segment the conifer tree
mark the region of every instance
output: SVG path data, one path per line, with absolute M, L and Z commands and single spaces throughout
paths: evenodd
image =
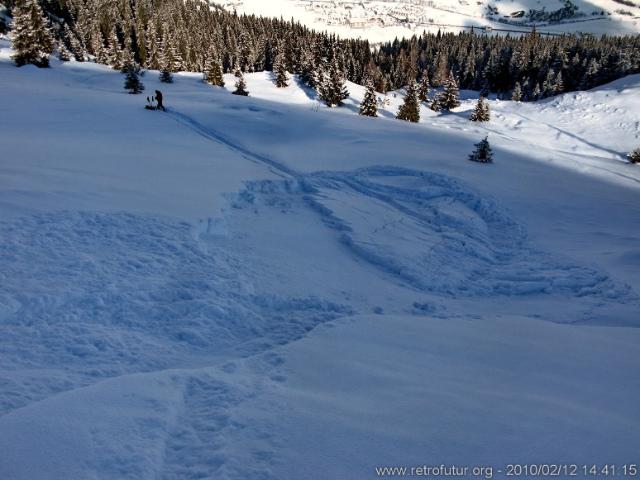
M 470 121 L 482 122 L 486 122 L 490 120 L 490 113 L 489 104 L 486 102 L 484 97 L 480 97 L 477 103 L 475 108 L 470 117 Z
M 515 86 L 512 93 L 511 100 L 514 101 L 521 101 L 523 95 L 521 86 L 519 82 L 516 82 Z
M 65 22 L 62 37 L 60 44 L 65 46 L 69 52 L 75 59 L 77 61 L 85 61 L 86 52 L 77 37 Z
M 399 110 L 396 118 L 414 123 L 418 123 L 420 119 L 420 105 L 418 97 L 418 88 L 415 80 L 412 80 L 407 88 L 407 92 L 404 101 Z
M 173 75 L 167 68 L 163 68 L 160 72 L 159 76 L 159 80 L 163 83 L 173 83 Z
M 532 93 L 532 98 L 533 100 L 537 100 L 540 99 L 541 93 L 541 91 L 539 83 L 536 83 L 536 84 Z
M 58 59 L 63 62 L 68 62 L 71 58 L 71 54 L 64 44 L 64 43 L 60 42 L 57 47 L 58 51 Z
M 337 57 L 335 57 L 328 67 L 325 60 L 320 69 L 316 83 L 316 89 L 321 100 L 323 100 L 328 107 L 332 107 L 341 106 L 344 99 L 348 98 L 349 94 L 345 85 L 345 77 L 339 66 Z
M 367 88 L 362 102 L 360 106 L 359 114 L 364 116 L 377 117 L 378 115 L 377 96 L 373 86 L 373 83 L 370 79 L 367 84 Z
M 235 84 L 236 89 L 232 92 L 234 95 L 247 96 L 250 94 L 246 89 L 246 83 L 242 72 L 240 68 L 237 68 L 235 72 L 235 76 L 237 80 Z
M 387 86 L 388 88 L 388 83 L 386 78 L 384 77 L 386 76 L 380 76 L 380 77 L 376 85 L 376 90 L 386 95 L 388 91 Z
M 132 64 L 127 66 L 126 70 L 125 83 L 124 88 L 129 91 L 130 94 L 138 94 L 142 92 L 145 88 L 139 77 L 140 77 L 140 70 L 138 66 Z
M 49 66 L 49 55 L 53 52 L 54 40 L 49 30 L 42 10 L 37 0 L 20 0 L 16 3 L 13 13 L 14 17 L 13 22 L 13 47 L 16 53 L 12 57 L 18 67 L 28 64 L 33 64 L 41 68 Z
M 123 53 L 120 44 L 119 40 L 116 33 L 115 28 L 113 28 L 110 35 L 109 39 L 108 54 L 107 52 L 108 60 L 108 64 L 115 69 L 123 71 L 125 74 L 128 70 L 128 64 L 125 63 L 123 59 Z
M 442 94 L 443 93 L 439 92 L 434 95 L 434 96 L 429 106 L 429 108 L 433 111 L 438 112 L 442 111 Z
M 157 34 L 157 30 L 154 22 L 150 22 L 146 34 L 146 50 L 147 54 L 146 56 L 145 67 L 152 70 L 157 70 L 161 68 L 160 64 L 161 58 L 162 42 L 162 38 Z
M 474 145 L 475 147 L 474 152 L 469 155 L 469 160 L 482 163 L 491 163 L 493 158 L 493 154 L 490 145 L 488 141 L 488 137 L 486 137 L 478 143 Z
M 274 80 L 276 87 L 280 88 L 284 88 L 288 86 L 288 78 L 285 63 L 285 58 L 283 48 L 279 46 L 277 54 L 274 61 L 273 74 Z
M 315 56 L 313 50 L 311 46 L 303 46 L 302 49 L 300 63 L 300 79 L 306 84 L 313 88 L 317 85 L 315 83 L 316 61 Z
M 214 86 L 224 87 L 225 84 L 223 74 L 222 66 L 216 51 L 215 51 L 214 47 L 210 48 L 205 61 L 204 78 L 205 83 L 208 83 Z
M 589 61 L 585 72 L 580 83 L 580 90 L 586 90 L 592 88 L 597 85 L 598 78 L 600 74 L 600 65 L 596 58 L 591 58 Z
M 554 85 L 555 77 L 555 73 L 552 67 L 547 72 L 545 79 L 542 84 L 541 93 L 542 99 L 553 95 L 555 91 Z
M 125 49 L 122 52 L 122 65 L 123 63 L 121 70 L 122 73 L 126 73 L 127 67 L 129 65 L 131 65 L 136 64 L 135 60 L 134 60 L 132 51 L 130 47 Z
M 457 82 L 452 72 L 450 72 L 448 77 L 444 83 L 444 86 L 440 103 L 442 110 L 449 111 L 454 108 L 458 107 L 460 105 L 459 96 L 459 90 Z
M 553 87 L 553 92 L 554 94 L 558 94 L 563 93 L 565 89 L 564 84 L 562 73 L 563 72 L 559 71 L 556 76 L 554 80 Z
M 429 81 L 428 75 L 426 71 L 424 71 L 419 85 L 418 92 L 418 97 L 421 102 L 427 102 L 431 87 Z
M 640 163 L 640 147 L 632 151 L 627 155 L 627 157 L 630 163 L 632 163 L 636 164 Z

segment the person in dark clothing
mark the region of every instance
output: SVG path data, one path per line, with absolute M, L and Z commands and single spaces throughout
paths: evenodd
M 157 107 L 156 108 L 160 110 L 166 111 L 165 107 L 163 105 L 163 96 L 161 91 L 157 90 L 155 90 L 155 99 L 157 103 Z

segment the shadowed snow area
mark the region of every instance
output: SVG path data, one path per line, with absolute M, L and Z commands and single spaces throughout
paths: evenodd
M 267 73 L 248 74 L 249 99 L 204 85 L 197 74 L 177 74 L 173 85 L 159 84 L 156 71 L 145 74 L 146 91 L 164 90 L 168 113 L 144 111 L 144 97 L 122 93 L 122 75 L 95 64 L 54 63 L 52 69 L 16 68 L 9 62 L 9 42 L 0 38 L 1 141 L 0 178 L 0 479 L 357 479 L 376 478 L 376 466 L 454 463 L 504 468 L 505 463 L 634 463 L 639 445 L 640 298 L 640 169 L 622 162 L 623 154 L 639 143 L 640 76 L 629 77 L 592 91 L 569 94 L 534 104 L 491 101 L 494 119 L 484 126 L 467 122 L 472 99 L 448 116 L 424 110 L 418 126 L 390 119 L 403 97 L 399 92 L 377 120 L 355 116 L 363 88 L 349 84 L 352 97 L 342 109 L 319 107 L 312 93 L 295 82 L 287 89 L 275 89 Z M 479 165 L 465 160 L 474 143 L 488 133 L 495 152 L 495 165 Z

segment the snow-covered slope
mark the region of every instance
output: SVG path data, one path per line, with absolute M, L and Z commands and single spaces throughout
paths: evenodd
M 266 16 L 292 18 L 318 30 L 327 30 L 345 37 L 369 39 L 374 42 L 387 41 L 428 31 L 467 31 L 470 27 L 491 29 L 497 32 L 527 32 L 534 24 L 539 31 L 555 33 L 572 32 L 622 34 L 640 33 L 640 4 L 635 0 L 621 2 L 617 0 L 571 0 L 576 9 L 571 15 L 556 21 L 546 20 L 544 14 L 532 19 L 526 18 L 530 10 L 549 13 L 564 8 L 565 1 L 551 0 L 472 1 L 468 0 L 330 0 L 218 0 L 214 2 L 231 11 Z
M 623 161 L 624 154 L 639 143 L 640 77 L 629 77 L 594 91 L 565 95 L 533 105 L 491 101 L 494 117 L 486 126 L 467 122 L 472 99 L 448 116 L 423 110 L 419 126 L 391 119 L 402 94 L 388 98 L 390 105 L 377 120 L 356 116 L 361 87 L 349 85 L 353 97 L 343 108 L 328 110 L 297 84 L 278 91 L 265 73 L 248 75 L 249 99 L 204 85 L 197 74 L 178 74 L 173 85 L 159 84 L 156 71 L 144 76 L 147 92 L 162 88 L 169 113 L 144 111 L 144 97 L 124 94 L 121 75 L 101 66 L 70 62 L 45 70 L 10 65 L 7 40 L 0 40 L 0 145 L 0 479 L 309 479 L 376 478 L 375 466 L 454 463 L 502 468 L 506 462 L 633 463 L 640 444 L 638 395 L 640 283 L 640 169 Z M 465 160 L 474 143 L 489 132 L 496 164 L 480 165 Z

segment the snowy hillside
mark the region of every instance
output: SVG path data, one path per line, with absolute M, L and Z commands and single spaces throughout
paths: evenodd
M 16 68 L 10 61 L 9 41 L 0 38 L 0 400 L 0 479 L 377 479 L 376 467 L 453 464 L 504 469 L 507 463 L 637 464 L 640 416 L 640 167 L 625 163 L 623 155 L 640 144 L 640 75 L 592 90 L 527 104 L 490 100 L 494 118 L 485 125 L 468 122 L 474 94 L 450 115 L 423 109 L 420 125 L 393 119 L 402 93 L 391 94 L 379 119 L 356 115 L 363 88 L 350 84 L 351 97 L 343 108 L 327 109 L 299 84 L 277 90 L 266 72 L 246 75 L 250 98 L 230 95 L 233 79 L 227 76 L 227 89 L 206 86 L 198 74 L 180 73 L 171 85 L 158 83 L 157 71 L 145 74 L 146 93 L 162 89 L 169 112 L 146 111 L 144 95 L 126 95 L 121 74 L 97 64 L 52 62 L 52 69 Z M 496 163 L 485 166 L 467 161 L 472 145 L 488 133 Z
M 529 31 L 534 24 L 540 31 L 563 33 L 572 32 L 622 34 L 640 33 L 640 2 L 624 0 L 571 0 L 573 7 L 571 11 L 561 12 L 566 5 L 564 0 L 481 0 L 476 1 L 466 0 L 278 0 L 218 0 L 213 2 L 231 11 L 273 17 L 294 18 L 311 27 L 321 31 L 327 30 L 345 37 L 364 38 L 376 42 L 411 36 L 424 32 L 451 31 L 455 32 L 474 28 L 487 28 L 504 33 L 508 32 Z M 534 16 L 528 17 L 530 11 L 534 11 Z

